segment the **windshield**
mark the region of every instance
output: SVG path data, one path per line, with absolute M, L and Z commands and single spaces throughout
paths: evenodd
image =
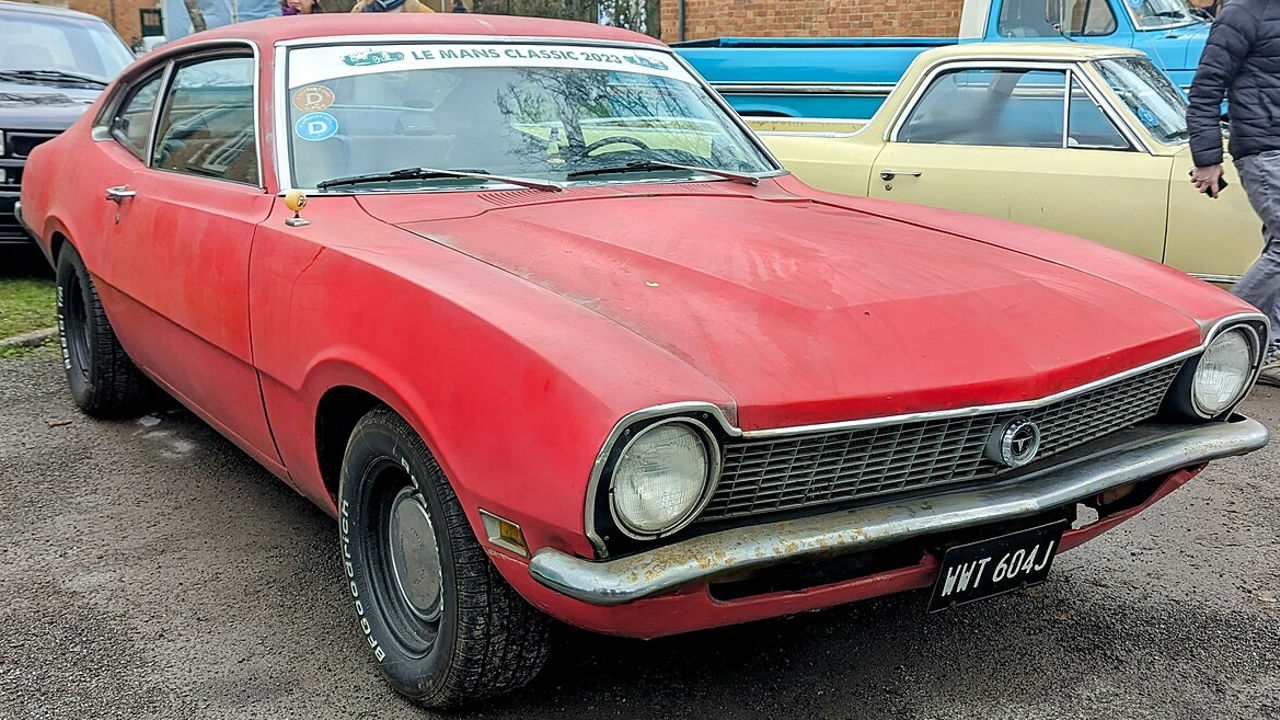
M 1123 4 L 1126 8 L 1136 29 L 1145 30 L 1164 29 L 1172 26 L 1188 24 L 1201 21 L 1187 0 L 1124 0 Z
M 289 157 L 293 187 L 312 188 L 327 180 L 413 168 L 455 170 L 555 182 L 608 182 L 688 178 L 693 170 L 657 166 L 664 163 L 742 173 L 760 173 L 776 169 L 752 140 L 672 56 L 660 51 L 553 44 L 471 43 L 421 43 L 371 46 L 337 45 L 291 49 L 287 59 Z M 346 192 L 456 189 L 501 183 L 496 179 L 418 174 L 343 186 Z M 618 169 L 584 176 L 581 172 Z
M 1164 73 L 1156 69 L 1147 57 L 1126 57 L 1095 61 L 1095 65 L 1109 86 L 1156 140 L 1165 144 L 1174 144 L 1187 140 L 1186 110 L 1187 106 L 1185 98 Z
M 0 11 L 0 37 L 6 40 L 0 44 L 0 73 L 19 71 L 58 71 L 105 82 L 115 77 L 134 58 L 127 46 L 104 22 L 40 13 Z M 51 75 L 39 79 L 41 83 L 75 82 L 74 78 L 59 79 Z

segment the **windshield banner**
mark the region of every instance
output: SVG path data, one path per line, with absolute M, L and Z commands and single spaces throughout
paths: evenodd
M 358 46 L 347 45 L 299 48 L 292 51 L 289 58 L 289 87 L 294 88 L 330 79 L 375 73 L 440 68 L 483 67 L 549 67 L 620 71 L 660 76 L 691 83 L 696 81 L 667 53 L 640 49 L 560 44 L 458 43 L 417 43 L 413 44 Z

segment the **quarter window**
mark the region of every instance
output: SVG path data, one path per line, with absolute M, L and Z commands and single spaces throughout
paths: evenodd
M 122 104 L 110 123 L 110 132 L 113 137 L 140 159 L 146 158 L 152 117 L 159 90 L 162 74 L 156 73 L 133 88 L 127 100 Z
M 152 166 L 160 169 L 257 185 L 259 181 L 254 119 L 253 84 L 254 63 L 250 56 L 211 59 L 178 66 L 167 94 L 159 125 Z
M 1103 111 L 1093 100 L 1077 80 L 1073 78 L 1072 84 L 1071 103 L 1068 120 L 1067 145 L 1073 148 L 1126 150 L 1130 148 L 1129 143 Z

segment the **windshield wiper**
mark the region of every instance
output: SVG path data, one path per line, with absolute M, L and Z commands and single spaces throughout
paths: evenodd
M 534 179 L 497 175 L 480 170 L 466 169 L 441 169 L 422 167 L 411 167 L 391 171 L 363 174 L 327 179 L 316 184 L 317 189 L 321 189 L 374 182 L 393 182 L 403 180 L 446 178 L 466 178 L 501 182 L 545 191 L 558 192 L 563 190 L 563 186 L 558 183 Z
M 108 83 L 103 80 L 85 75 L 57 70 L 25 69 L 27 70 L 8 70 L 0 71 L 0 79 L 34 81 L 72 82 L 90 84 L 99 87 L 105 87 Z
M 1152 13 L 1151 16 L 1178 19 L 1184 19 L 1188 17 L 1184 12 L 1177 10 L 1165 10 Z
M 608 166 L 575 171 L 566 174 L 566 179 L 575 179 L 588 176 L 660 170 L 674 170 L 706 174 L 753 186 L 758 185 L 760 180 L 758 176 L 752 174 L 718 169 L 684 165 L 655 160 L 641 160 L 618 166 Z

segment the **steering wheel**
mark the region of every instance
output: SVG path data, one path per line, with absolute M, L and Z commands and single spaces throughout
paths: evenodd
M 595 151 L 612 144 L 628 144 L 643 150 L 651 150 L 651 148 L 641 140 L 632 137 L 622 136 L 609 136 L 595 141 L 589 144 L 583 149 L 581 154 L 585 156 L 589 155 Z

